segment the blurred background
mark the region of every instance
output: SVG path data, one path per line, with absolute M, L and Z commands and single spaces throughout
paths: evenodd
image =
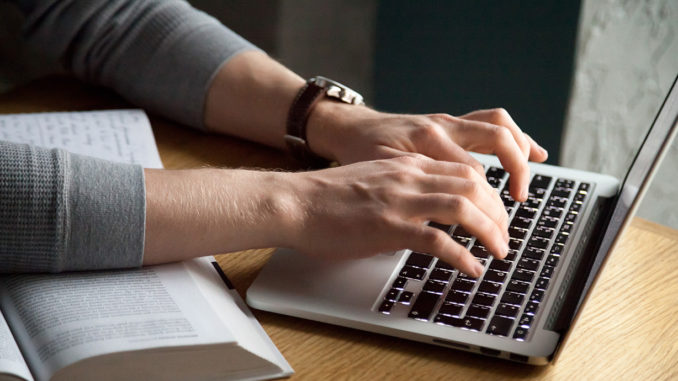
M 678 72 L 678 0 L 622 0 L 463 1 L 347 0 L 189 0 L 194 6 L 211 14 L 304 77 L 322 75 L 338 80 L 361 92 L 369 105 L 384 111 L 416 113 L 445 112 L 456 115 L 480 108 L 505 107 L 522 128 L 550 151 L 549 163 L 611 174 L 621 178 Z M 639 213 L 643 217 L 678 228 L 678 193 L 672 187 L 678 161 L 678 145 L 674 143 Z M 30 79 L 45 68 L 13 67 L 9 60 L 1 60 L 0 73 L 11 73 L 0 78 L 0 90 L 11 88 L 13 79 Z M 22 54 L 21 47 L 3 43 L 3 38 L 20 32 L 20 20 L 18 16 L 16 22 L 0 26 L 0 57 Z M 12 12 L 3 7 L 0 1 L 0 12 Z

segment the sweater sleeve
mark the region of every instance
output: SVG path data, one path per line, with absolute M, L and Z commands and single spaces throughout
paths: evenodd
M 146 109 L 195 128 L 204 128 L 203 116 L 206 93 L 212 79 L 220 67 L 230 58 L 243 51 L 257 48 L 210 16 L 193 8 L 184 0 L 15 0 L 25 17 L 24 34 L 27 43 L 83 80 L 112 88 L 131 102 Z
M 145 214 L 145 199 L 143 169 L 138 166 L 111 162 L 68 153 L 62 150 L 41 148 L 20 144 L 0 142 L 0 272 L 51 272 L 132 267 L 140 266 L 143 258 Z

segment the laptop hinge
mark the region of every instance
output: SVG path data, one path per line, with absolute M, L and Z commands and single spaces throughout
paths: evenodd
M 563 333 L 567 331 L 579 307 L 582 293 L 596 258 L 607 227 L 616 197 L 608 198 L 598 197 L 583 231 L 580 237 L 579 243 L 576 248 L 566 274 L 561 285 L 559 294 L 552 311 L 547 320 L 545 327 L 550 330 Z

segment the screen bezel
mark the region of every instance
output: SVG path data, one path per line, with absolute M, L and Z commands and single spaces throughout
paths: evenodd
M 626 228 L 630 223 L 660 164 L 667 152 L 678 131 L 678 89 L 676 85 L 678 81 L 677 75 L 668 94 L 664 100 L 631 164 L 612 207 L 609 221 L 594 259 L 576 306 L 573 310 L 570 324 L 561 337 L 561 341 L 553 356 L 555 362 L 577 322 L 603 267 L 606 263 L 610 253 L 614 250 Z

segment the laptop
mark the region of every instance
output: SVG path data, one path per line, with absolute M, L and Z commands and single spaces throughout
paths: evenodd
M 450 226 L 429 222 L 465 246 L 486 267 L 483 275 L 475 280 L 429 254 L 404 250 L 363 259 L 331 262 L 302 255 L 289 249 L 278 249 L 247 291 L 247 302 L 254 308 L 433 344 L 534 365 L 548 364 L 556 358 L 594 285 L 607 258 L 630 221 L 656 170 L 678 129 L 678 96 L 677 77 L 652 124 L 623 181 L 610 176 L 536 163 L 530 163 L 532 175 L 528 201 L 519 204 L 508 196 L 507 176 L 495 156 L 475 155 L 485 165 L 488 180 L 500 193 L 510 217 L 510 253 L 504 260 L 494 259 L 476 239 L 460 226 Z

